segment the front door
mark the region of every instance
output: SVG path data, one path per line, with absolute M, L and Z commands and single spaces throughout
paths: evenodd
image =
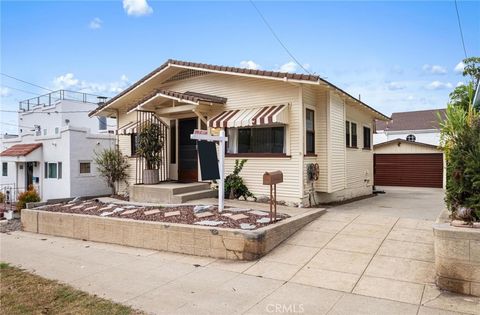
M 178 180 L 181 182 L 194 182 L 198 181 L 198 168 L 197 157 L 196 140 L 190 139 L 190 136 L 197 127 L 197 118 L 179 119 L 178 131 L 179 135 L 178 136 L 179 147 L 178 148 L 179 153 L 178 166 Z
M 27 162 L 26 165 L 26 189 L 27 189 L 31 186 L 29 185 L 33 185 L 33 169 L 34 167 L 33 162 Z

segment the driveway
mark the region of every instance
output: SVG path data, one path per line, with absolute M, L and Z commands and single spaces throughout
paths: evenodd
M 480 299 L 439 291 L 434 284 L 434 271 L 432 221 L 417 219 L 427 217 L 433 219 L 440 210 L 441 194 L 435 191 L 418 193 L 412 199 L 412 190 L 394 189 L 384 195 L 329 209 L 327 213 L 302 229 L 262 259 L 251 262 L 236 262 L 88 242 L 21 232 L 1 235 L 1 260 L 29 269 L 42 276 L 68 283 L 78 288 L 151 313 L 204 314 L 269 314 L 273 313 L 330 314 L 480 314 Z M 416 205 L 415 209 L 407 208 Z

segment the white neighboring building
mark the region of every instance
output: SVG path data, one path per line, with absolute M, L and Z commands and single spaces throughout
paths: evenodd
M 113 133 L 115 126 L 114 119 L 102 120 L 88 117 L 88 112 L 95 109 L 105 98 L 90 94 L 60 90 L 38 97 L 20 102 L 20 110 L 18 114 L 18 136 L 14 137 L 7 135 L 0 138 L 0 158 L 2 166 L 2 173 L 0 177 L 0 187 L 4 190 L 10 190 L 11 198 L 15 199 L 17 193 L 25 190 L 29 185 L 33 185 L 39 192 L 43 200 L 72 197 L 101 195 L 112 193 L 98 173 L 93 161 L 95 152 L 106 148 L 115 146 L 115 139 Z
M 401 112 L 393 113 L 390 121 L 376 121 L 376 132 L 373 139 L 374 145 L 385 142 L 398 139 L 438 146 L 440 142 L 440 135 L 438 115 L 444 117 L 445 113 L 445 109 L 436 109 L 432 110 L 428 110 L 405 112 Z

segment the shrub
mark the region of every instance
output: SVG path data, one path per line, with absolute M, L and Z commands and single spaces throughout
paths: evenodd
M 128 177 L 127 170 L 129 166 L 127 157 L 123 155 L 118 149 L 105 149 L 99 153 L 95 152 L 95 156 L 94 160 L 97 165 L 97 169 L 108 185 L 112 189 L 112 194 L 116 194 L 116 189 L 115 184 L 119 181 L 125 181 Z
M 20 193 L 17 199 L 16 210 L 20 210 L 25 208 L 27 203 L 34 202 L 39 202 L 41 199 L 38 193 L 33 186 L 34 185 L 30 185 L 27 190 L 27 191 Z
M 445 156 L 447 166 L 446 173 L 446 195 L 445 200 L 448 208 L 452 213 L 452 217 L 462 219 L 468 221 L 480 221 L 480 113 L 470 104 L 468 111 L 460 106 L 448 105 L 445 120 L 441 125 L 441 141 Z
M 4 203 L 5 201 L 5 194 L 2 192 L 0 192 L 0 203 Z
M 245 159 L 241 160 L 236 160 L 234 169 L 232 174 L 229 174 L 225 179 L 225 191 L 228 195 L 230 199 L 237 199 L 243 197 L 246 201 L 247 197 L 253 197 L 256 201 L 256 197 L 250 192 L 245 184 L 244 185 L 243 179 L 239 174 L 243 168 L 244 164 L 248 161 Z

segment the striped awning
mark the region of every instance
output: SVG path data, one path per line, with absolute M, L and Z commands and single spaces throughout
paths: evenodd
M 275 124 L 288 124 L 288 111 L 286 110 L 288 106 L 284 105 L 277 105 L 273 106 L 260 107 L 240 110 L 233 110 L 225 111 L 216 116 L 209 121 L 209 127 L 216 128 L 223 128 L 257 126 Z
M 121 127 L 115 132 L 120 135 L 128 135 L 132 134 L 137 133 L 138 127 L 138 123 L 136 122 L 130 122 Z

